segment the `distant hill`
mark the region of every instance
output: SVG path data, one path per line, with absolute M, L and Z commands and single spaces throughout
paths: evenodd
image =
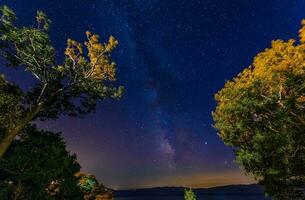
M 263 195 L 263 188 L 255 184 L 251 184 L 253 185 L 233 185 L 217 187 L 210 188 L 204 189 L 194 189 L 194 192 L 198 195 L 233 195 L 246 196 L 253 195 Z M 127 190 L 119 190 L 115 191 L 115 196 L 118 197 L 142 197 L 151 196 L 149 197 L 156 196 L 183 196 L 184 192 L 184 187 L 160 187 L 156 188 L 139 189 Z

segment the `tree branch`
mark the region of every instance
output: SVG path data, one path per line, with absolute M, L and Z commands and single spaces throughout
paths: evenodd
M 48 83 L 46 82 L 43 87 L 39 96 L 37 99 L 36 103 L 39 104 L 41 99 L 42 99 L 43 96 L 46 90 Z

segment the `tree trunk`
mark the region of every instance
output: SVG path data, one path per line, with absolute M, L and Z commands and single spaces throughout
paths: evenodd
M 14 128 L 7 133 L 2 141 L 0 141 L 0 158 L 2 158 L 9 147 L 15 138 L 22 130 L 26 125 L 32 121 L 42 108 L 42 105 L 39 105 L 36 107 L 31 111 L 23 118 L 18 122 Z

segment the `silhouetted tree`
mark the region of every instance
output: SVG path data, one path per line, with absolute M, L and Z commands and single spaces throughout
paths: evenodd
M 34 126 L 27 126 L 12 144 L 5 155 L 0 161 L 0 199 L 26 200 L 45 199 L 60 199 L 64 200 L 69 199 L 83 199 L 83 195 L 78 185 L 78 181 L 74 174 L 79 172 L 80 166 L 76 161 L 76 156 L 69 153 L 66 149 L 66 145 L 61 136 L 57 133 L 39 130 Z
M 21 113 L 22 111 L 22 106 L 18 106 L 21 99 L 22 94 L 21 90 L 17 87 L 13 85 L 8 83 L 5 79 L 3 75 L 0 75 L 0 140 L 2 140 L 7 132 L 8 130 L 12 128 L 11 125 L 17 122 L 16 121 L 16 120 Z

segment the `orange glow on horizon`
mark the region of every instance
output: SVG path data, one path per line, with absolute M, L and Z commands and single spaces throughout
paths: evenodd
M 174 177 L 169 179 L 166 177 L 154 179 L 150 179 L 136 185 L 122 186 L 118 186 L 113 189 L 127 189 L 142 188 L 165 187 L 179 187 L 202 188 L 206 188 L 222 186 L 230 185 L 251 184 L 256 184 L 255 180 L 249 176 L 244 175 L 243 173 L 238 171 L 233 172 L 213 173 L 204 173 L 191 175 L 179 176 Z

